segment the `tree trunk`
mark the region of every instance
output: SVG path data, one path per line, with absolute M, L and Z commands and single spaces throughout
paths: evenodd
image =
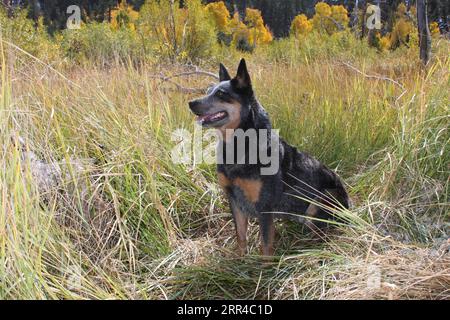
M 426 0 L 417 0 L 417 21 L 419 38 L 420 58 L 425 66 L 429 61 L 431 53 L 431 37 L 428 25 L 427 9 Z
M 358 24 L 358 0 L 356 0 L 355 3 L 352 14 L 351 15 L 351 27 L 355 29 L 357 28 Z
M 362 40 L 364 37 L 366 32 L 366 28 L 367 10 L 367 4 L 365 0 L 362 0 L 363 16 L 362 18 L 361 31 L 360 39 Z

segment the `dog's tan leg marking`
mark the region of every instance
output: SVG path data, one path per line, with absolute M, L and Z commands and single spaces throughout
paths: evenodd
M 313 217 L 317 216 L 320 210 L 327 210 L 327 207 L 334 208 L 337 206 L 337 203 L 339 199 L 339 194 L 336 190 L 332 189 L 329 189 L 325 190 L 324 195 L 319 197 L 314 198 L 314 201 L 323 204 L 323 208 L 313 203 L 310 204 L 307 209 L 305 213 L 306 216 Z
M 274 255 L 274 250 L 275 226 L 273 217 L 269 218 L 271 219 L 264 219 L 264 223 L 261 219 L 259 224 L 260 228 L 260 232 L 261 250 L 261 254 L 266 257 L 270 257 Z
M 246 254 L 247 248 L 247 235 L 248 221 L 248 217 L 239 209 L 234 207 L 233 214 L 236 229 L 237 241 L 239 254 L 242 256 Z
M 262 184 L 261 180 L 255 179 L 249 179 L 235 178 L 237 179 L 233 180 L 233 184 L 241 189 L 245 196 L 250 202 L 255 203 L 259 201 L 260 194 L 261 192 Z
M 316 205 L 312 203 L 308 206 L 308 207 L 305 213 L 306 216 L 309 217 L 315 217 L 318 215 L 319 211 L 321 208 Z M 311 219 L 306 219 L 305 224 L 307 227 L 313 230 L 317 229 L 316 228 L 315 221 Z M 317 199 L 318 198 L 314 199 L 317 200 Z
M 324 206 L 319 206 L 313 203 L 309 205 L 305 213 L 306 216 L 311 217 L 317 217 L 320 211 L 321 210 L 328 213 L 332 214 L 332 209 L 341 207 L 339 203 L 340 197 L 339 192 L 334 189 L 327 189 L 324 191 L 324 195 L 314 198 L 314 201 L 323 205 Z M 317 221 L 312 220 L 308 218 L 305 224 L 309 227 L 318 230 L 316 226 Z
M 320 209 L 317 205 L 311 203 L 308 207 L 305 213 L 305 215 L 311 217 L 315 217 L 318 213 Z

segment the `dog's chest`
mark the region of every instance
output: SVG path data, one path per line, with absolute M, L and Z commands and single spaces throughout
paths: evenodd
M 255 204 L 259 201 L 263 186 L 263 182 L 259 177 L 251 178 L 236 177 L 232 178 L 221 172 L 218 172 L 218 180 L 220 185 L 225 192 L 232 197 L 236 197 L 241 198 L 243 195 L 244 200 L 253 204 Z

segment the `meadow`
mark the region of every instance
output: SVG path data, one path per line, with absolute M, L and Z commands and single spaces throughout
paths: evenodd
M 416 47 L 384 52 L 369 47 L 364 40 L 335 36 L 326 43 L 312 38 L 301 43 L 296 38 L 282 39 L 248 54 L 222 47 L 211 59 L 202 59 L 195 65 L 170 61 L 148 61 L 137 63 L 131 59 L 109 60 L 105 63 L 63 61 L 53 65 L 5 39 L 1 40 L 0 126 L 0 299 L 400 299 L 450 299 L 449 124 L 449 42 L 443 38 L 433 41 L 433 57 L 427 68 L 421 65 Z M 178 127 L 194 131 L 194 119 L 187 105 L 189 100 L 200 95 L 189 88 L 203 89 L 216 79 L 203 71 L 217 75 L 219 60 L 233 71 L 242 56 L 247 59 L 257 96 L 285 140 L 318 158 L 344 178 L 352 200 L 352 208 L 341 213 L 348 221 L 320 239 L 299 224 L 277 221 L 276 257 L 268 263 L 259 257 L 257 224 L 250 225 L 249 254 L 242 258 L 235 254 L 234 228 L 229 208 L 217 183 L 214 165 L 175 165 L 169 155 L 175 143 L 169 138 Z

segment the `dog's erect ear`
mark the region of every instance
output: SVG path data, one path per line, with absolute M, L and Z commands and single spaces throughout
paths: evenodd
M 245 59 L 241 59 L 238 69 L 236 77 L 234 79 L 235 84 L 237 88 L 242 89 L 246 89 L 251 88 L 251 83 L 250 76 L 248 72 L 246 63 Z
M 220 62 L 219 78 L 220 82 L 224 81 L 228 81 L 232 79 L 231 78 L 225 66 L 221 63 Z

